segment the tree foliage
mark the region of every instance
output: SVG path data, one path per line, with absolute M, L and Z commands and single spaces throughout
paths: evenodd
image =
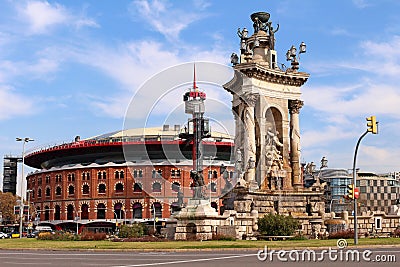
M 6 193 L 0 192 L 0 211 L 2 215 L 3 221 L 4 222 L 14 222 L 15 218 L 14 211 L 14 206 L 17 205 L 17 200 L 16 196 L 9 192 Z
M 266 215 L 258 220 L 258 225 L 259 231 L 262 235 L 275 236 L 289 236 L 295 233 L 299 226 L 299 222 L 291 216 L 287 216 L 276 214 L 271 213 Z

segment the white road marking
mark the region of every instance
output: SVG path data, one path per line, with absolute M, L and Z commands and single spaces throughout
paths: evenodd
M 116 266 L 112 266 L 115 267 L 138 267 L 149 266 L 168 265 L 173 264 L 188 263 L 199 262 L 210 261 L 219 260 L 236 258 L 240 258 L 252 256 L 256 256 L 258 254 L 243 254 L 241 255 L 237 255 L 220 257 L 210 258 L 205 258 L 189 260 L 174 261 L 166 262 L 151 263 L 141 264 L 126 265 Z

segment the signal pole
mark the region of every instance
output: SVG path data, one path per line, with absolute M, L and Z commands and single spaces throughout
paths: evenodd
M 357 212 L 357 199 L 354 194 L 356 190 L 356 160 L 359 146 L 362 139 L 370 132 L 373 134 L 377 134 L 378 132 L 378 123 L 376 120 L 376 116 L 373 116 L 366 118 L 368 127 L 366 132 L 363 133 L 358 140 L 355 150 L 353 161 L 353 191 L 354 211 L 354 244 L 357 245 L 358 243 L 358 231 Z

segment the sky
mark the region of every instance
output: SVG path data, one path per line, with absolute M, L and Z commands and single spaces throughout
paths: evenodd
M 311 74 L 309 80 L 302 88 L 302 98 L 305 104 L 300 114 L 302 161 L 319 163 L 322 156 L 326 156 L 330 168 L 352 168 L 354 149 L 359 136 L 366 130 L 366 117 L 376 115 L 379 122 L 379 135 L 368 134 L 362 141 L 358 155 L 357 167 L 364 171 L 381 173 L 400 171 L 400 90 L 398 86 L 400 79 L 400 2 L 396 0 L 341 0 L 331 1 L 309 0 L 300 1 L 290 0 L 239 1 L 225 0 L 189 0 L 183 1 L 161 0 L 106 1 L 90 0 L 76 1 L 0 0 L 0 155 L 17 155 L 22 153 L 22 143 L 14 141 L 16 137 L 29 137 L 36 140 L 25 145 L 27 150 L 73 140 L 76 135 L 86 138 L 122 129 L 128 108 L 135 94 L 160 72 L 177 65 L 189 62 L 210 62 L 230 68 L 230 56 L 232 52 L 239 53 L 238 28 L 247 27 L 252 34 L 251 13 L 259 11 L 270 12 L 273 25 L 280 24 L 279 31 L 275 34 L 278 62 L 287 64 L 285 54 L 292 45 L 298 46 L 303 40 L 307 45 L 307 52 L 301 55 L 300 70 Z M 205 85 L 207 93 L 225 105 L 220 119 L 231 128 L 230 95 L 217 86 Z M 152 122 L 159 125 L 167 121 L 174 124 L 170 105 L 160 105 Z M 218 113 L 218 105 L 209 104 L 209 111 Z M 181 98 L 172 99 L 181 105 Z

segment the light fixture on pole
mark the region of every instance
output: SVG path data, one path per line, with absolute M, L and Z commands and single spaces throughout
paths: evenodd
M 23 195 L 24 187 L 24 165 L 25 147 L 25 143 L 27 143 L 35 140 L 28 138 L 30 137 L 27 137 L 23 138 L 16 138 L 16 141 L 21 142 L 22 142 L 22 158 L 21 177 L 21 181 L 20 190 L 21 190 L 20 194 L 21 198 L 20 207 L 20 216 L 19 237 L 22 238 L 23 224 L 22 226 L 23 218 L 23 211 L 24 199 Z
M 301 58 L 300 57 L 300 53 L 301 54 L 306 52 L 306 44 L 303 42 L 302 41 L 299 47 L 299 51 L 297 54 L 297 50 L 295 46 L 293 44 L 291 47 L 287 52 L 286 55 L 286 59 L 287 61 L 291 61 L 291 66 L 292 66 L 289 70 L 296 73 L 299 68 L 299 61 L 297 60 Z M 298 59 L 296 58 L 298 57 Z

